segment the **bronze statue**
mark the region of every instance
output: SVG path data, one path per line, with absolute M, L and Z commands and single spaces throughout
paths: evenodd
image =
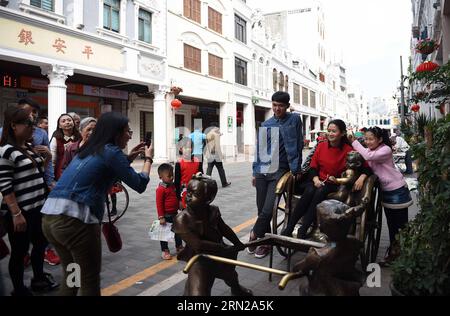
M 174 230 L 186 243 L 185 249 L 178 255 L 178 259 L 187 262 L 193 257 L 200 254 L 207 254 L 236 260 L 238 252 L 244 250 L 245 246 L 229 226 L 223 221 L 218 206 L 211 205 L 217 193 L 217 182 L 214 180 L 199 173 L 192 178 L 188 185 L 186 200 L 187 204 L 187 208 L 178 214 L 174 221 Z M 235 296 L 252 296 L 252 291 L 243 287 L 239 284 L 237 272 L 235 270 L 236 266 L 212 261 L 202 257 L 200 260 L 196 261 L 190 269 L 185 287 L 184 295 L 189 296 L 210 296 L 212 287 L 216 278 L 222 279 L 231 289 L 231 294 Z M 232 242 L 233 246 L 228 245 L 224 243 L 223 237 Z
M 305 258 L 294 266 L 295 271 L 307 276 L 301 279 L 300 290 L 300 295 L 307 296 L 359 296 L 359 289 L 363 283 L 362 273 L 358 271 L 355 267 L 362 245 L 360 241 L 353 237 L 347 236 L 351 225 L 356 217 L 360 216 L 366 207 L 367 200 L 365 198 L 362 203 L 355 207 L 351 207 L 337 200 L 328 200 L 323 202 L 317 206 L 320 230 L 328 236 L 328 243 L 322 249 L 311 248 Z
M 347 154 L 347 160 L 346 164 L 347 170 L 341 174 L 341 178 L 330 177 L 329 180 L 341 186 L 339 187 L 337 192 L 333 193 L 328 196 L 330 199 L 334 199 L 342 202 L 350 206 L 355 205 L 355 201 L 353 199 L 356 195 L 351 194 L 354 184 L 361 174 L 361 168 L 364 162 L 363 158 L 357 151 L 352 151 Z

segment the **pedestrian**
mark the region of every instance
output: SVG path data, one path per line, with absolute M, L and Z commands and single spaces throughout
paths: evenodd
M 308 181 L 304 191 L 291 216 L 290 216 L 286 227 L 281 234 L 285 236 L 291 236 L 299 220 L 303 217 L 303 223 L 298 232 L 297 237 L 301 239 L 306 239 L 310 227 L 316 220 L 316 206 L 327 198 L 328 194 L 338 191 L 339 185 L 330 180 L 331 177 L 339 178 L 346 169 L 346 162 L 347 154 L 353 150 L 347 137 L 347 128 L 345 123 L 341 120 L 334 120 L 329 123 L 328 128 L 327 141 L 319 144 L 312 157 L 309 172 L 309 177 L 313 179 Z M 354 190 L 358 191 L 362 189 L 365 179 L 371 174 L 367 167 L 363 169 L 363 173 L 354 184 Z M 315 239 L 323 238 L 323 235 L 315 233 Z
M 394 140 L 395 146 L 394 144 L 393 147 L 394 152 L 405 153 L 405 161 L 406 169 L 404 173 L 407 175 L 413 174 L 412 157 L 411 153 L 411 149 L 409 145 L 401 135 L 401 132 L 397 130 L 395 134 L 390 138 Z
M 108 189 L 119 179 L 131 188 L 140 193 L 145 192 L 149 179 L 149 175 L 152 163 L 152 147 L 146 147 L 144 142 L 132 149 L 127 157 L 123 152 L 132 136 L 128 118 L 116 112 L 110 112 L 102 115 L 99 119 L 93 133 L 77 155 L 68 166 L 49 196 L 42 209 L 43 217 L 43 229 L 47 238 L 55 247 L 61 257 L 64 280 L 68 278 L 71 270 L 67 268 L 69 264 L 77 264 L 80 269 L 80 287 L 69 287 L 64 281 L 60 290 L 60 295 L 67 296 L 96 296 L 100 295 L 101 247 L 101 223 L 104 216 L 106 197 Z M 140 153 L 146 153 L 142 173 L 137 173 L 130 165 Z
M 42 217 L 40 211 L 45 201 L 46 193 L 46 185 L 43 171 L 46 163 L 50 161 L 50 155 L 42 156 L 35 151 L 28 142 L 32 138 L 34 122 L 30 116 L 30 111 L 20 106 L 7 108 L 0 143 L 0 188 L 3 198 L 1 206 L 1 212 L 4 217 L 5 224 L 11 248 L 11 254 L 9 264 L 9 272 L 14 289 L 11 295 L 16 296 L 28 296 L 33 295 L 24 284 L 24 260 L 31 242 L 33 246 L 31 254 L 31 263 L 33 270 L 33 277 L 31 281 L 31 289 L 38 292 L 51 290 L 59 286 L 50 274 L 44 272 L 43 266 L 44 262 L 44 254 L 47 244 L 41 227 Z
M 38 120 L 37 126 L 42 129 L 46 131 L 48 136 L 48 118 L 46 117 L 39 117 Z
M 174 168 L 169 164 L 161 164 L 158 169 L 158 174 L 161 181 L 156 191 L 156 203 L 158 218 L 162 227 L 169 223 L 173 224 L 175 216 L 178 214 L 179 206 L 179 201 L 174 183 Z M 163 260 L 172 260 L 168 245 L 168 242 L 164 241 L 160 241 L 162 256 L 161 254 Z M 178 234 L 175 234 L 175 239 L 176 253 L 179 254 L 179 252 L 183 250 L 182 241 Z
M 221 149 L 220 140 L 221 135 L 219 127 L 213 127 L 206 135 L 206 143 L 205 154 L 208 166 L 207 171 L 207 175 L 211 177 L 214 166 L 216 166 L 217 170 L 218 170 L 221 181 L 222 187 L 225 188 L 231 185 L 227 180 L 222 160 L 223 156 Z
M 69 112 L 71 113 L 67 113 L 72 117 L 74 124 L 75 128 L 79 131 L 80 131 L 80 125 L 81 119 L 80 117 L 77 113 L 73 112 Z
M 53 133 L 52 138 L 50 142 L 50 147 L 52 155 L 52 163 L 54 168 L 54 172 L 55 180 L 58 181 L 61 176 L 63 167 L 64 153 L 67 148 L 73 143 L 79 141 L 81 138 L 80 134 L 78 130 L 75 126 L 72 117 L 68 114 L 63 114 L 58 118 L 57 125 L 57 130 Z
M 197 127 L 193 130 L 195 131 L 188 136 L 191 140 L 193 148 L 192 149 L 192 155 L 199 161 L 200 165 L 200 172 L 204 173 L 203 170 L 203 151 L 206 140 L 206 135 L 202 132 L 200 127 Z
M 178 160 L 175 165 L 175 178 L 174 183 L 176 188 L 177 196 L 180 200 L 180 209 L 186 208 L 186 193 L 187 185 L 194 175 L 201 171 L 201 163 L 198 158 L 192 155 L 192 142 L 189 138 L 185 137 L 178 143 L 182 156 Z
M 408 209 L 413 203 L 407 184 L 403 176 L 399 170 L 395 168 L 393 160 L 393 153 L 388 133 L 377 126 L 368 129 L 365 135 L 365 142 L 368 148 L 365 148 L 350 135 L 350 140 L 354 149 L 360 153 L 378 177 L 381 185 L 382 193 L 382 200 L 389 230 L 390 246 L 384 259 L 384 263 L 389 264 L 399 255 L 399 246 L 396 240 L 396 236 L 400 230 L 404 228 L 408 222 Z
M 97 121 L 98 120 L 92 117 L 87 117 L 81 121 L 80 125 L 80 129 L 81 139 L 76 142 L 72 143 L 66 148 L 62 165 L 62 168 L 64 171 L 76 155 L 81 147 L 85 144 L 93 132 L 96 126 Z
M 253 165 L 253 178 L 252 182 L 256 189 L 256 199 L 258 211 L 258 218 L 250 234 L 250 242 L 264 237 L 266 233 L 270 232 L 270 226 L 275 198 L 275 188 L 280 178 L 289 171 L 297 177 L 301 175 L 302 154 L 303 146 L 302 121 L 299 115 L 286 112 L 290 106 L 290 95 L 285 92 L 276 92 L 272 97 L 272 105 L 274 116 L 263 123 L 258 133 L 256 153 Z M 248 246 L 247 250 L 250 254 L 254 254 L 256 258 L 264 258 L 270 251 L 270 246 L 262 245 L 257 248 Z M 270 147 L 271 157 L 264 157 Z M 260 143 L 261 139 L 266 139 L 267 143 Z

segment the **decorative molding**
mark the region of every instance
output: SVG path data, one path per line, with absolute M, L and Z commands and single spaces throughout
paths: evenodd
M 69 67 L 57 65 L 53 64 L 54 65 L 49 65 L 41 66 L 41 71 L 42 75 L 46 76 L 49 78 L 50 82 L 49 86 L 57 86 L 66 87 L 65 82 L 66 80 L 69 76 L 73 76 L 74 73 L 74 69 Z

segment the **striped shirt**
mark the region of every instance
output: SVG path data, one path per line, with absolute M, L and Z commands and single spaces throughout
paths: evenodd
M 45 185 L 43 177 L 38 168 L 34 166 L 32 160 L 25 155 L 14 146 L 8 144 L 0 148 L 0 192 L 5 196 L 14 192 L 19 208 L 23 211 L 28 211 L 42 206 L 45 201 Z M 39 155 L 27 149 L 27 153 L 40 165 L 42 171 L 44 162 Z M 0 210 L 0 213 L 4 215 L 9 209 L 5 201 L 3 199 Z

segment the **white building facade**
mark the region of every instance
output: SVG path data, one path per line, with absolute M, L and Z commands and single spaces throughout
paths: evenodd
M 55 130 L 59 115 L 72 111 L 79 113 L 82 117 L 93 116 L 98 117 L 102 112 L 115 111 L 130 116 L 130 127 L 136 132 L 130 145 L 136 144 L 144 138 L 144 134 L 162 123 L 155 114 L 153 122 L 146 123 L 139 116 L 138 109 L 157 112 L 165 106 L 165 93 L 167 82 L 166 41 L 167 9 L 165 0 L 102 0 L 98 1 L 78 0 L 15 0 L 3 2 L 0 10 L 0 67 L 5 84 L 0 87 L 1 111 L 2 115 L 6 106 L 13 104 L 21 97 L 28 97 L 39 103 L 43 109 L 43 114 L 49 117 L 49 130 L 51 134 Z M 155 136 L 156 156 L 165 156 L 159 149 L 161 146 L 159 138 Z M 144 97 L 138 105 L 139 95 Z

